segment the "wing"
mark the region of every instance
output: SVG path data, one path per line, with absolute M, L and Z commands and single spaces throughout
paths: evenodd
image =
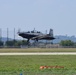
M 39 39 L 37 40 L 47 37 L 46 35 L 41 35 L 43 36 L 38 36 L 31 38 L 32 40 Z

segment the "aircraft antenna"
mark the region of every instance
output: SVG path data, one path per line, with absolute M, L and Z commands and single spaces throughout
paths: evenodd
M 35 33 L 35 29 L 34 27 L 34 31 Z
M 46 29 L 45 34 L 47 34 L 47 30 Z

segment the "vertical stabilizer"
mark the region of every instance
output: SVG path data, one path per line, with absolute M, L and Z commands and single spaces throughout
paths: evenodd
M 52 38 L 53 36 L 53 29 L 50 29 L 49 34 Z

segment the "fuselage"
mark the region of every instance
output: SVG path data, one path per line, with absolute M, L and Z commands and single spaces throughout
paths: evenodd
M 44 34 L 38 31 L 29 31 L 27 32 L 19 32 L 18 35 L 29 40 L 32 39 L 33 40 L 37 39 L 35 40 L 43 40 L 41 39 L 46 40 L 51 40 L 56 39 L 54 37 L 49 34 Z
M 40 32 L 36 32 L 30 31 L 32 32 L 27 31 L 29 32 L 20 32 L 19 35 L 20 36 L 27 39 L 30 39 L 37 36 L 41 36 L 44 35 Z

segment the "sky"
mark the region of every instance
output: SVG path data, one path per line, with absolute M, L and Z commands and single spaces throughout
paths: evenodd
M 70 36 L 75 35 L 76 37 L 76 0 L 0 0 L 0 28 L 1 28 L 3 32 L 2 32 L 3 34 L 1 35 L 5 36 L 6 34 L 6 29 L 9 28 L 10 33 L 10 37 L 12 33 L 13 34 L 12 32 L 15 27 L 16 31 L 19 29 L 21 29 L 21 31 L 26 31 L 30 30 L 30 31 L 34 29 L 35 28 L 37 30 L 45 33 L 46 29 L 49 34 L 49 29 L 52 28 L 54 32 L 54 35 L 66 35 Z

